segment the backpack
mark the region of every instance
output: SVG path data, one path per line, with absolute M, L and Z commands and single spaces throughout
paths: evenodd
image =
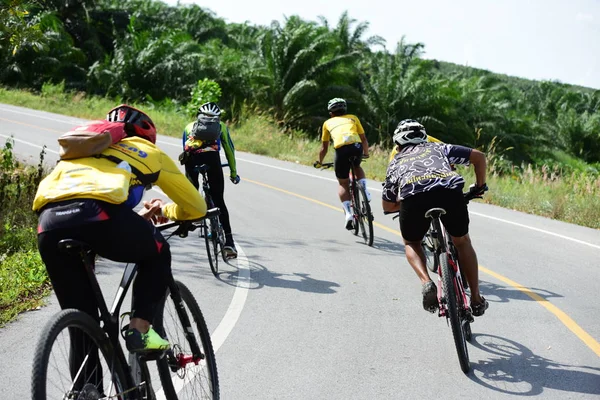
M 93 121 L 85 125 L 79 126 L 64 134 L 58 138 L 60 159 L 64 160 L 92 156 L 100 154 L 107 148 L 128 136 L 125 130 L 126 123 L 120 122 L 111 122 L 102 120 Z
M 200 140 L 204 142 L 209 142 L 214 141 L 218 139 L 221 133 L 220 120 L 218 116 L 209 116 L 202 114 L 198 114 L 197 120 L 194 124 L 192 129 L 189 135 L 195 139 Z

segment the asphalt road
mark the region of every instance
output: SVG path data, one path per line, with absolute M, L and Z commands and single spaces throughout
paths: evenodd
M 374 247 L 367 247 L 345 230 L 333 173 L 238 151 L 238 169 L 243 181 L 237 186 L 227 183 L 225 195 L 241 257 L 230 265 L 222 265 L 219 279 L 213 277 L 207 264 L 203 242 L 195 236 L 172 240 L 174 275 L 190 287 L 204 312 L 215 346 L 223 399 L 503 399 L 521 396 L 548 399 L 600 399 L 600 322 L 597 296 L 600 278 L 600 231 L 478 203 L 471 203 L 471 234 L 479 258 L 481 290 L 491 304 L 487 312 L 472 325 L 473 341 L 469 346 L 472 372 L 464 376 L 459 367 L 451 332 L 445 321 L 420 309 L 420 283 L 406 261 L 397 223 L 381 213 L 379 182 L 370 181 L 376 225 Z M 46 307 L 27 313 L 0 330 L 0 399 L 28 399 L 33 351 L 43 325 L 59 308 L 51 296 Z M 42 145 L 48 145 L 48 163 L 57 160 L 57 137 L 82 120 L 0 104 L 0 142 L 14 135 L 16 154 L 35 164 Z M 104 262 L 98 266 L 100 282 L 108 298 L 112 296 L 120 278 L 121 265 Z M 160 136 L 157 144 L 175 159 L 181 150 L 179 139 Z

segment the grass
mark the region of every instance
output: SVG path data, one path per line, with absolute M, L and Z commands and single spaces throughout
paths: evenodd
M 600 177 L 597 171 L 563 154 L 556 154 L 558 161 L 567 162 L 563 170 L 548 164 L 536 168 L 530 165 L 514 166 L 509 164 L 496 152 L 493 142 L 487 149 L 489 171 L 487 182 L 490 190 L 483 201 L 495 205 L 590 227 L 600 230 Z M 282 131 L 268 115 L 249 109 L 245 117 L 231 125 L 232 137 L 238 150 L 267 156 L 311 166 L 317 158 L 320 142 L 299 131 Z M 102 117 L 118 100 L 66 93 L 59 85 L 45 85 L 40 95 L 24 91 L 0 89 L 0 102 L 90 119 Z M 162 134 L 178 137 L 190 119 L 177 110 L 177 106 L 172 104 L 166 107 L 138 104 L 140 108 L 149 112 Z M 382 181 L 385 177 L 389 150 L 373 145 L 370 149 L 371 158 L 363 164 L 367 177 Z M 471 169 L 463 171 L 468 183 L 475 180 Z M 330 149 L 326 161 L 333 160 L 333 150 Z
M 31 208 L 36 190 L 43 173 L 42 163 L 43 157 L 37 167 L 21 165 L 14 157 L 12 151 L 13 142 L 9 139 L 0 150 L 0 327 L 11 320 L 20 312 L 39 307 L 42 303 L 45 296 L 49 293 L 50 287 L 44 266 L 37 251 L 35 226 L 37 219 Z

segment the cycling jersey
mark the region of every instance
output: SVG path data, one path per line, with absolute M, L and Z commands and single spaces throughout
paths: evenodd
M 397 146 L 394 146 L 394 147 L 391 152 L 389 157 L 388 162 L 391 162 L 397 153 L 398 153 Z M 428 135 L 427 140 L 428 142 L 439 143 L 443 143 L 443 142 L 436 138 Z
M 335 149 L 347 145 L 361 142 L 360 135 L 364 135 L 364 130 L 358 118 L 355 115 L 347 114 L 345 115 L 333 117 L 324 122 L 322 129 L 322 142 L 328 142 L 333 139 L 333 145 Z
M 383 189 L 383 200 L 390 202 L 397 202 L 419 193 L 429 191 L 435 188 L 462 189 L 464 185 L 464 179 L 457 172 L 452 170 L 451 164 L 459 164 L 468 165 L 472 149 L 462 146 L 428 142 L 420 144 L 406 146 L 396 155 L 388 167 Z
M 163 215 L 172 220 L 187 220 L 200 218 L 206 214 L 206 203 L 195 188 L 179 170 L 171 158 L 152 143 L 139 137 L 130 137 L 122 140 L 103 151 L 101 155 L 60 161 L 49 175 L 40 183 L 33 205 L 33 211 L 40 211 L 46 204 L 71 199 L 95 199 L 114 204 L 124 204 L 132 208 L 141 201 L 144 190 L 154 184 L 158 185 L 174 203 L 165 205 L 162 209 Z
M 229 166 L 230 172 L 230 176 L 235 177 L 237 174 L 234 145 L 232 141 L 228 127 L 224 122 L 220 121 L 221 133 L 219 139 L 209 142 L 204 142 L 201 140 L 191 137 L 190 134 L 194 125 L 195 121 L 188 124 L 184 129 L 182 138 L 184 151 L 191 153 L 201 153 L 211 151 L 219 152 L 222 144 Z

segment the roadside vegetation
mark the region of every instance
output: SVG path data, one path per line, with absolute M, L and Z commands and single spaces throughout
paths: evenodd
M 18 162 L 15 158 L 12 150 L 13 142 L 9 139 L 0 150 L 0 327 L 23 311 L 33 309 L 41 305 L 44 297 L 49 293 L 50 287 L 44 266 L 37 250 L 36 239 L 36 215 L 30 210 L 38 184 L 43 174 L 43 155 L 40 156 L 40 164 L 36 167 L 26 166 Z

